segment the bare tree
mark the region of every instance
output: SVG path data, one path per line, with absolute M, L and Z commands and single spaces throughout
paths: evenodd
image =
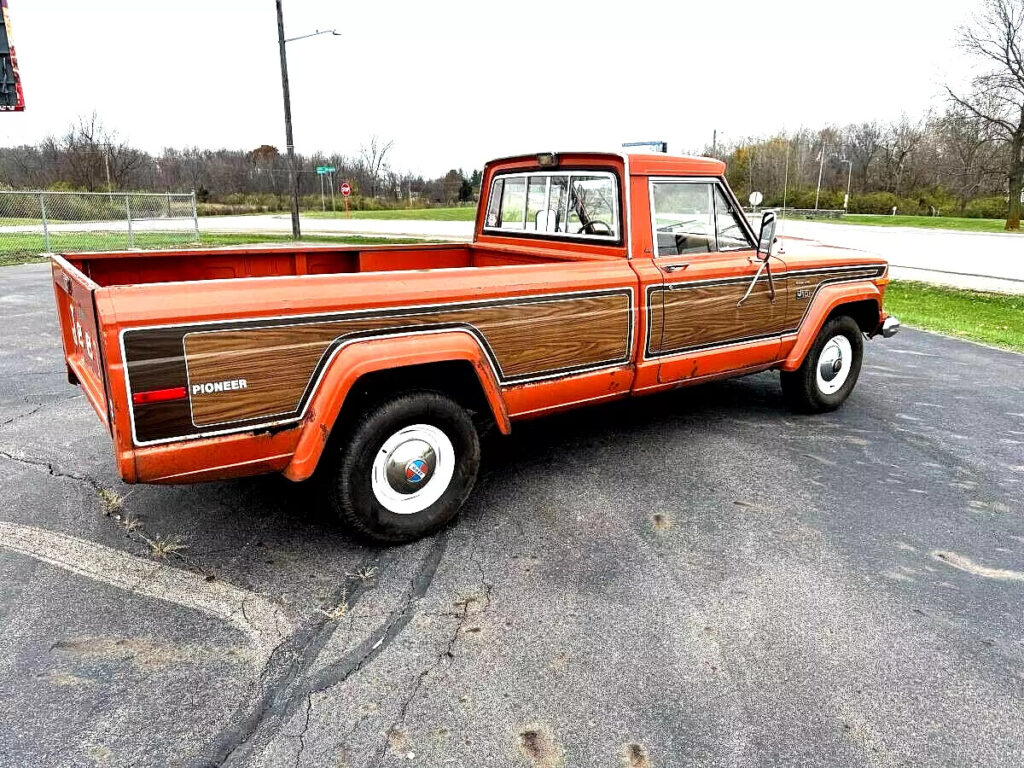
M 886 127 L 879 140 L 886 179 L 885 184 L 887 190 L 896 194 L 900 194 L 904 175 L 910 156 L 916 149 L 925 134 L 920 125 L 912 122 L 905 116 L 898 121 Z
M 975 197 L 992 178 L 994 172 L 993 153 L 995 138 L 991 129 L 988 125 L 959 109 L 948 113 L 934 123 L 933 128 L 938 146 L 939 165 L 936 169 L 937 174 L 956 196 L 958 210 L 963 212 L 968 202 Z
M 122 188 L 128 185 L 133 175 L 143 167 L 150 158 L 144 153 L 119 140 L 116 133 L 107 131 L 94 111 L 90 116 L 80 118 L 59 137 L 49 137 L 42 143 L 41 152 L 58 171 L 60 180 L 66 181 L 76 187 L 92 191 L 108 185 Z
M 1024 23 L 1024 0 L 985 0 L 983 9 L 972 25 L 961 30 L 960 46 L 988 67 L 972 79 L 970 92 L 961 94 L 946 86 L 949 97 L 957 105 L 994 130 L 1007 143 L 1006 173 L 1008 182 L 1009 206 L 1005 229 L 1020 230 L 1021 195 L 1024 184 L 1024 49 L 1022 30 Z
M 876 122 L 869 122 L 848 126 L 844 132 L 844 139 L 847 157 L 851 162 L 858 181 L 858 189 L 865 192 L 869 187 L 869 176 L 872 164 L 879 153 L 881 130 Z
M 393 146 L 394 140 L 383 141 L 375 135 L 370 138 L 368 146 L 364 145 L 360 150 L 360 158 L 369 179 L 371 196 L 376 197 L 383 174 L 387 167 L 385 163 L 387 154 Z

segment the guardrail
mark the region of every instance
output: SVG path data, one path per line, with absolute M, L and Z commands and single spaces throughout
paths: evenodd
M 847 212 L 842 209 L 814 209 L 784 208 L 758 207 L 759 208 L 745 209 L 744 211 L 748 218 L 752 220 L 759 218 L 765 210 L 772 210 L 776 212 L 780 218 L 799 218 L 812 219 L 816 218 L 835 219 L 842 218 Z

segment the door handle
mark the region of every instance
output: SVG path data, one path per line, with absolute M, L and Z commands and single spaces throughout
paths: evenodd
M 687 263 L 682 263 L 680 264 L 675 264 L 667 265 L 662 267 L 663 271 L 671 273 L 684 270 L 690 265 Z

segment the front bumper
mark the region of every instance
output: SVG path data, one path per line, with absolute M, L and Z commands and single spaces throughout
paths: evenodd
M 891 338 L 897 334 L 901 326 L 900 321 L 895 316 L 891 316 L 886 317 L 881 326 L 880 331 L 881 335 L 885 338 Z

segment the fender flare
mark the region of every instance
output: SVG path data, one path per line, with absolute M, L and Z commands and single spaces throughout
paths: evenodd
M 315 470 L 327 441 L 350 390 L 361 377 L 369 373 L 430 363 L 460 361 L 471 362 L 497 427 L 504 435 L 512 431 L 508 412 L 493 365 L 474 335 L 465 330 L 450 329 L 436 332 L 395 335 L 373 339 L 355 340 L 343 346 L 329 363 L 307 407 L 294 453 L 283 473 L 290 480 L 301 481 L 309 478 Z
M 838 307 L 844 304 L 866 300 L 874 300 L 878 305 L 881 318 L 882 293 L 874 282 L 867 281 L 851 284 L 836 284 L 823 286 L 815 296 L 799 328 L 797 340 L 779 368 L 784 371 L 792 371 L 799 368 L 828 316 Z

